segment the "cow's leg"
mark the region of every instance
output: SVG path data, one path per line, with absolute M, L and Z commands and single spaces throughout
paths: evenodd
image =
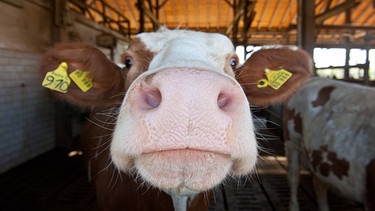
M 290 188 L 290 193 L 289 210 L 294 211 L 299 210 L 299 206 L 297 194 L 298 194 L 299 178 L 300 167 L 299 158 L 299 148 L 295 141 L 287 141 L 285 144 L 285 149 L 287 157 L 288 163 L 288 180 Z
M 319 179 L 314 176 L 313 177 L 313 182 L 316 195 L 317 201 L 319 208 L 319 210 L 324 211 L 329 211 L 329 207 L 327 198 L 327 194 L 328 188 L 326 185 L 319 181 Z

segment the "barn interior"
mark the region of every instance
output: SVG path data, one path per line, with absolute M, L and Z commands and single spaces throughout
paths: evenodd
M 41 85 L 42 80 L 37 72 L 40 60 L 43 54 L 56 43 L 65 42 L 85 42 L 96 46 L 120 66 L 121 53 L 126 50 L 129 40 L 139 33 L 155 31 L 161 27 L 186 29 L 226 34 L 233 42 L 242 62 L 261 46 L 268 45 L 295 45 L 307 51 L 314 58 L 314 75 L 361 84 L 365 86 L 375 86 L 375 0 L 317 0 L 313 1 L 297 0 L 164 0 L 0 0 L 0 135 L 0 210 L 97 210 L 94 189 L 87 179 L 78 142 L 82 126 L 88 114 L 64 103 L 58 102 L 50 92 Z M 281 112 L 282 105 L 252 108 L 257 117 L 255 122 L 259 130 L 258 141 L 268 152 L 262 152 L 257 174 L 253 181 L 233 180 L 220 189 L 212 203 L 211 210 L 288 210 L 289 191 L 286 175 L 287 164 L 283 146 Z M 310 174 L 303 170 L 300 190 L 301 210 L 318 210 Z M 329 192 L 331 210 L 364 210 L 363 205 L 343 198 L 335 193 Z

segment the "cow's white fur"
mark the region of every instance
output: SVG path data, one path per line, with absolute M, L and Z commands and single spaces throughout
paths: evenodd
M 345 196 L 360 202 L 364 202 L 365 194 L 365 167 L 369 162 L 375 158 L 375 119 L 373 116 L 375 113 L 375 90 L 372 88 L 335 81 L 323 78 L 314 78 L 306 82 L 296 94 L 288 101 L 287 106 L 288 110 L 294 110 L 295 114 L 300 113 L 303 127 L 302 135 L 294 130 L 294 121 L 290 119 L 287 123 L 287 127 L 289 132 L 290 140 L 286 140 L 286 148 L 289 164 L 289 180 L 291 187 L 291 197 L 290 206 L 291 210 L 298 210 L 297 191 L 299 179 L 299 161 L 302 161 L 305 167 L 313 173 L 314 181 L 316 184 L 317 197 L 320 209 L 325 210 L 329 209 L 326 196 L 326 185 L 338 191 Z M 318 150 L 326 144 L 329 151 L 336 153 L 338 159 L 346 159 L 349 163 L 349 167 L 348 176 L 344 176 L 340 179 L 331 172 L 327 178 L 320 173 L 314 170 L 305 151 Z M 319 91 L 324 87 L 333 86 L 336 88 L 331 93 L 329 101 L 323 106 L 312 106 L 312 102 L 317 99 Z M 323 156 L 323 161 L 327 161 L 327 157 Z
M 156 54 L 149 66 L 149 71 L 156 71 L 170 67 L 190 67 L 214 70 L 214 71 L 223 72 L 224 67 L 227 57 L 236 52 L 231 41 L 224 35 L 213 33 L 207 33 L 184 30 L 160 30 L 162 31 L 151 33 L 144 33 L 137 35 L 146 46 L 147 49 Z

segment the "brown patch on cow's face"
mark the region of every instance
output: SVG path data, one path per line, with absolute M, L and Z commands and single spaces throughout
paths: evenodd
M 345 176 L 348 176 L 348 172 L 350 167 L 348 161 L 344 159 L 340 159 L 338 158 L 336 153 L 331 151 L 328 151 L 328 147 L 325 145 L 320 147 L 320 148 L 316 150 L 312 150 L 310 153 L 310 159 L 313 169 L 318 172 L 318 171 L 324 176 L 328 176 L 331 171 L 333 175 L 334 175 L 340 179 L 341 179 Z
M 239 60 L 238 56 L 235 54 L 227 56 L 226 61 L 224 68 L 224 72 L 233 77 L 236 77 L 234 76 L 238 73 L 235 73 L 235 68 L 238 66 Z
M 130 41 L 129 47 L 127 51 L 123 54 L 122 58 L 122 62 L 125 63 L 125 59 L 128 58 L 132 59 L 132 66 L 128 69 L 124 68 L 127 69 L 126 84 L 126 89 L 128 89 L 130 85 L 137 77 L 148 69 L 150 63 L 154 56 L 154 53 L 148 50 L 147 49 L 145 45 L 139 38 L 135 38 Z
M 334 86 L 326 86 L 328 87 L 324 87 L 319 91 L 318 96 L 316 100 L 312 102 L 313 107 L 322 106 L 324 105 L 329 101 L 331 93 L 335 88 Z
M 375 159 L 373 159 L 366 167 L 366 182 L 365 184 L 366 190 L 365 196 L 366 200 L 366 205 L 368 210 L 375 210 Z

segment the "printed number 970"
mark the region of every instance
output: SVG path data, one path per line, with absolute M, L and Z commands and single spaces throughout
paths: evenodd
M 48 83 L 47 83 L 43 86 L 50 87 L 55 86 L 52 88 L 57 89 L 63 92 L 67 91 L 69 84 L 68 82 L 61 79 L 55 80 L 55 77 L 50 75 L 46 77 L 46 81 L 50 82 Z

